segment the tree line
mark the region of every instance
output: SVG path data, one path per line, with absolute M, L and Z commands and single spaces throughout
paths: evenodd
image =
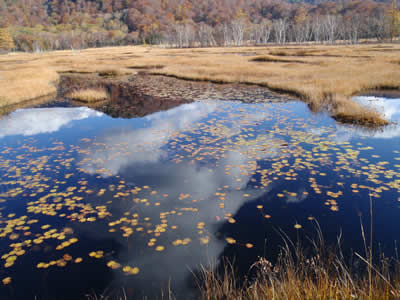
M 6 28 L 12 37 L 14 49 L 22 51 L 38 51 L 136 44 L 161 44 L 173 47 L 262 45 L 270 43 L 284 44 L 289 43 L 334 43 L 338 42 L 357 43 L 364 39 L 373 39 L 379 41 L 395 40 L 400 35 L 400 13 L 395 0 L 385 2 L 368 0 L 312 1 L 305 2 L 280 0 L 138 0 L 0 0 L 0 27 Z
M 312 18 L 296 19 L 284 19 L 270 20 L 266 19 L 258 24 L 249 23 L 246 19 L 236 19 L 230 22 L 213 27 L 203 24 L 196 26 L 189 24 L 175 24 L 163 35 L 163 39 L 159 43 L 164 43 L 171 47 L 178 47 L 178 48 L 199 46 L 203 47 L 216 46 L 232 46 L 278 44 L 295 43 L 299 44 L 312 42 L 319 43 L 333 44 L 338 42 L 343 43 L 356 44 L 363 40 L 375 40 L 379 42 L 388 41 L 392 41 L 400 34 L 400 18 L 396 15 L 397 21 L 393 22 L 391 14 L 384 14 L 377 16 L 364 16 L 358 13 L 348 17 L 329 14 Z

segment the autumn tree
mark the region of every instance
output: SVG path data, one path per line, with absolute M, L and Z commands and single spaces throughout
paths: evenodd
M 246 23 L 244 18 L 239 18 L 232 21 L 231 24 L 230 31 L 231 29 L 231 34 L 235 46 L 241 46 L 243 45 L 243 41 L 245 29 L 246 27 Z
M 198 36 L 200 43 L 201 46 L 204 47 L 217 45 L 216 44 L 214 37 L 213 32 L 214 31 L 212 27 L 208 25 L 203 23 L 204 24 L 200 24 L 198 31 Z
M 327 15 L 323 20 L 323 27 L 325 36 L 325 40 L 332 44 L 333 43 L 335 42 L 337 37 L 339 24 L 339 19 L 337 15 Z
M 5 28 L 0 28 L 0 52 L 7 52 L 15 47 L 13 39 L 10 34 L 8 30 Z
M 252 24 L 251 28 L 250 29 L 250 39 L 253 43 L 257 45 L 262 44 L 266 44 L 269 42 L 271 34 L 272 28 L 272 23 L 271 21 L 267 19 L 263 19 L 261 23 L 259 24 Z
M 293 38 L 291 38 L 297 42 L 297 43 L 301 43 L 309 40 L 311 32 L 311 25 L 306 8 L 302 5 L 295 13 L 294 17 L 293 17 L 292 32 Z
M 400 12 L 398 8 L 397 7 L 397 0 L 392 0 L 392 4 L 389 10 L 388 11 L 389 22 L 390 24 L 389 29 L 389 33 L 391 41 L 400 34 Z
M 286 40 L 287 35 L 287 31 L 288 25 L 287 19 L 278 19 L 280 20 L 276 20 L 273 24 L 273 28 L 275 40 L 275 42 L 279 44 L 283 44 L 286 43 L 287 39 Z

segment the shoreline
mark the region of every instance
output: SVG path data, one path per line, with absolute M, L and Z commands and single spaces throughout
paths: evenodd
M 22 102 L 40 95 L 54 93 L 62 74 L 71 73 L 86 75 L 101 74 L 105 77 L 110 75 L 116 78 L 127 78 L 144 74 L 173 77 L 190 83 L 195 82 L 254 85 L 267 88 L 272 91 L 296 97 L 308 104 L 310 109 L 315 112 L 324 111 L 340 122 L 370 127 L 381 127 L 390 123 L 378 113 L 351 100 L 352 96 L 362 94 L 372 90 L 400 89 L 400 71 L 398 67 L 400 45 L 394 44 L 383 45 L 394 51 L 382 51 L 373 44 L 348 46 L 344 45 L 319 45 L 299 46 L 289 45 L 285 46 L 213 48 L 164 49 L 155 47 L 126 46 L 120 47 L 87 49 L 76 52 L 64 50 L 38 54 L 20 53 L 0 56 L 0 69 L 3 73 L 4 80 L 0 84 L 3 94 L 0 100 L 0 106 Z

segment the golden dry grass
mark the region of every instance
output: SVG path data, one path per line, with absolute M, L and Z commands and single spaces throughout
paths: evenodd
M 234 267 L 230 262 L 222 260 L 222 270 L 218 271 L 212 266 L 203 269 L 197 277 L 202 299 L 207 300 L 239 299 L 243 300 L 262 299 L 354 299 L 400 299 L 400 261 L 396 258 L 389 259 L 382 253 L 372 262 L 372 243 L 369 250 L 365 244 L 366 259 L 355 251 L 354 256 L 360 266 L 353 271 L 354 258 L 347 264 L 341 249 L 341 241 L 339 237 L 337 244 L 327 247 L 319 228 L 318 237 L 311 241 L 310 249 L 305 250 L 299 242 L 294 242 L 284 237 L 284 244 L 274 264 L 262 257 L 251 266 L 250 270 L 254 275 L 241 281 L 236 277 Z M 363 234 L 365 243 L 367 242 Z
M 0 106 L 17 104 L 23 102 L 31 100 L 51 94 L 55 94 L 57 90 L 55 82 L 58 80 L 58 73 L 50 68 L 38 66 L 39 67 L 31 66 L 27 67 L 19 66 L 15 69 L 7 70 L 0 70 Z
M 149 72 L 185 79 L 230 83 L 236 82 L 261 85 L 274 90 L 295 94 L 310 105 L 313 110 L 326 110 L 339 120 L 367 125 L 381 125 L 387 122 L 377 113 L 365 108 L 350 100 L 353 95 L 371 89 L 393 88 L 400 89 L 400 70 L 398 63 L 400 56 L 400 44 L 387 44 L 389 45 L 325 46 L 321 45 L 274 47 L 212 48 L 186 49 L 167 49 L 155 47 L 134 46 L 116 47 L 75 51 L 58 51 L 39 54 L 18 53 L 0 56 L 0 69 L 1 73 L 0 88 L 1 92 L 0 105 L 19 102 L 54 92 L 56 88 L 57 72 L 73 71 L 78 72 L 100 72 L 104 70 L 116 70 L 121 74 L 132 74 L 140 69 L 147 68 Z M 273 57 L 275 61 L 253 61 L 258 57 Z
M 203 270 L 203 275 L 201 279 L 201 299 L 208 300 L 239 299 L 242 300 L 265 299 L 289 300 L 306 299 L 369 299 L 399 299 L 400 295 L 400 288 L 396 280 L 387 280 L 376 273 L 373 277 L 372 286 L 372 296 L 369 295 L 369 282 L 367 277 L 363 276 L 359 277 L 352 275 L 348 269 L 339 258 L 333 258 L 328 267 L 325 263 L 318 262 L 317 256 L 309 259 L 301 261 L 301 264 L 296 263 L 293 258 L 286 261 L 284 266 L 281 261 L 276 268 L 269 262 L 262 258 L 255 265 L 258 269 L 257 277 L 253 280 L 244 282 L 236 278 L 232 267 L 228 265 L 222 275 L 209 270 Z
M 102 100 L 106 100 L 108 97 L 108 95 L 105 89 L 83 89 L 81 90 L 77 90 L 72 92 L 67 95 L 67 98 L 74 100 L 88 103 L 102 101 Z

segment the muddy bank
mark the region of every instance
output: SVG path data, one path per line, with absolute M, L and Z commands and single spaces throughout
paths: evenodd
M 371 90 L 367 92 L 355 95 L 358 96 L 365 96 L 378 97 L 392 99 L 396 99 L 400 98 L 400 89 L 395 90 L 392 89 L 388 90 Z
M 238 83 L 228 84 L 229 83 L 220 84 L 208 82 L 184 80 L 161 75 L 139 74 L 129 79 L 130 83 L 145 93 L 150 95 L 163 97 L 182 98 L 193 101 L 206 100 L 218 100 L 241 101 L 247 103 L 253 103 L 296 100 L 295 98 L 285 94 L 279 94 L 266 88 L 255 85 L 237 84 Z
M 106 77 L 102 77 L 97 74 L 85 74 L 67 73 L 61 75 L 58 91 L 58 98 L 66 98 L 72 91 L 88 89 L 105 89 L 109 95 L 109 99 L 105 101 L 87 104 L 86 105 L 103 112 L 113 117 L 120 117 L 127 118 L 144 116 L 158 111 L 167 110 L 182 104 L 203 100 L 224 100 L 239 101 L 250 103 L 295 100 L 286 95 L 278 94 L 262 87 L 242 84 L 218 84 L 206 82 L 201 82 L 189 81 L 158 75 L 151 75 L 144 72 L 139 72 L 138 74 L 129 76 Z M 76 103 L 76 105 L 82 105 L 82 103 Z
M 105 113 L 113 117 L 127 118 L 140 117 L 156 112 L 169 109 L 192 101 L 182 98 L 163 97 L 151 95 L 145 93 L 132 84 L 125 78 L 104 78 L 95 75 L 69 74 L 63 74 L 60 79 L 58 94 L 58 98 L 65 98 L 71 92 L 76 90 L 91 89 L 106 89 L 109 98 L 105 101 L 93 103 L 85 103 L 85 105 Z M 82 105 L 82 103 L 75 103 L 77 105 Z

